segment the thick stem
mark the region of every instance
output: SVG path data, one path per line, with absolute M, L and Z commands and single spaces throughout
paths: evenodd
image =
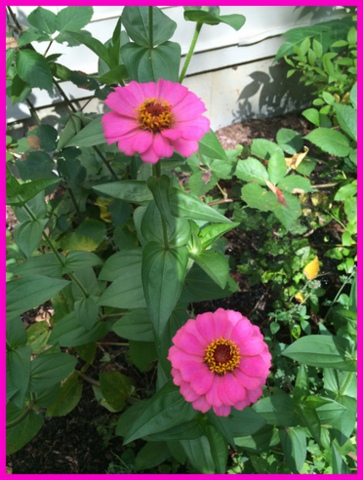
M 195 30 L 191 44 L 184 63 L 182 71 L 179 77 L 179 83 L 183 83 L 182 82 L 185 76 L 196 45 L 202 26 L 202 23 L 197 22 Z
M 148 8 L 148 12 L 149 30 L 149 48 L 150 52 L 152 50 L 154 45 L 153 44 L 153 8 L 154 7 L 150 6 Z

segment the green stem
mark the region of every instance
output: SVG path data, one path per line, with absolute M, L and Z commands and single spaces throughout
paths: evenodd
M 350 281 L 352 276 L 356 274 L 355 269 L 354 269 L 349 276 L 344 282 L 341 286 L 336 295 L 330 306 L 326 315 L 324 319 L 325 320 L 327 319 L 331 310 L 333 306 L 336 302 L 341 293 L 344 288 Z
M 17 425 L 28 416 L 28 415 L 33 409 L 33 405 L 30 403 L 27 407 L 25 411 L 18 417 L 12 421 L 6 424 L 6 429 L 8 429 Z
M 101 152 L 97 146 L 93 146 L 93 148 L 100 157 L 105 166 L 106 166 L 112 175 L 118 180 L 118 177 L 116 173 L 113 169 L 112 167 L 104 156 Z
M 354 372 L 349 372 L 349 373 L 339 392 L 339 395 L 343 396 L 345 394 L 345 390 L 346 390 L 348 386 L 351 381 L 351 379 L 357 374 Z
M 54 254 L 62 267 L 66 266 L 62 257 L 54 246 L 52 241 L 48 235 L 44 230 L 42 233 L 43 237 Z M 88 294 L 82 284 L 73 273 L 68 273 L 68 274 L 71 279 L 80 289 L 85 297 L 88 297 Z M 37 221 L 37 220 L 30 208 L 25 204 L 23 208 L 24 208 L 33 221 Z
M 188 53 L 187 54 L 183 68 L 179 78 L 179 83 L 182 83 L 186 74 L 190 61 L 194 52 L 195 47 L 201 30 L 203 24 L 198 22 L 197 22 L 195 30 Z

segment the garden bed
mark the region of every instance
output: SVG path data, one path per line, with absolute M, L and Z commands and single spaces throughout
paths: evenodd
M 136 473 L 133 469 L 134 456 L 145 442 L 139 440 L 124 447 L 121 438 L 115 435 L 114 430 L 120 413 L 113 414 L 97 403 L 90 383 L 84 382 L 82 397 L 76 408 L 65 417 L 47 419 L 45 424 L 35 438 L 17 453 L 8 458 L 7 466 L 14 474 L 77 473 Z M 242 255 L 248 250 L 258 251 L 264 239 L 257 237 L 255 231 L 250 232 L 236 229 L 229 232 L 225 237 L 228 243 L 225 253 L 230 257 L 231 274 L 241 290 L 227 298 L 192 305 L 194 312 L 212 311 L 219 307 L 239 311 L 262 328 L 267 328 L 271 320 L 269 315 L 279 294 L 260 282 L 253 286 L 248 284 L 248 277 L 232 266 L 239 263 Z M 290 114 L 282 117 L 249 120 L 220 129 L 217 134 L 224 148 L 236 148 L 237 144 L 248 145 L 255 138 L 275 139 L 277 131 L 281 128 L 291 128 L 303 135 L 308 134 L 308 123 L 298 114 Z M 154 389 L 155 373 L 154 369 L 142 373 L 128 362 L 126 349 L 104 343 L 92 368 L 88 370 L 87 376 L 97 378 L 98 372 L 108 368 L 107 359 L 114 358 L 120 371 L 128 375 L 139 393 L 144 394 Z M 331 259 L 324 259 L 323 280 L 328 297 L 333 298 L 341 285 L 336 271 L 336 262 Z M 29 312 L 22 317 L 27 327 L 37 321 L 46 319 L 52 312 L 48 305 L 44 305 L 40 310 Z M 314 231 L 310 239 L 311 244 L 322 245 L 324 236 L 335 237 L 334 224 L 330 223 L 322 229 Z M 153 470 L 156 473 L 184 473 L 168 462 Z M 280 341 L 291 334 L 286 326 L 279 331 Z M 12 229 L 15 221 L 10 209 L 8 215 L 8 229 Z M 312 330 L 322 319 L 317 315 L 311 318 Z M 324 257 L 326 244 L 318 248 L 320 260 Z M 113 333 L 106 338 L 107 342 L 118 341 Z M 232 449 L 230 455 L 230 464 L 233 454 Z M 318 177 L 315 183 L 320 183 Z

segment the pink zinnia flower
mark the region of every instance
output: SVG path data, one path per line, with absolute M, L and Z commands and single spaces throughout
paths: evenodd
M 257 400 L 262 394 L 262 387 L 266 382 L 271 364 L 271 355 L 259 328 L 255 326 L 239 312 L 220 308 L 213 313 L 209 312 L 198 315 L 195 320 L 190 318 L 177 332 L 172 340 L 174 344 L 169 350 L 168 358 L 172 365 L 172 374 L 174 383 L 180 387 L 180 392 L 188 402 L 191 402 L 194 408 L 204 413 L 212 407 L 216 415 L 223 416 L 228 416 L 232 406 L 240 411 Z
M 104 133 L 108 144 L 118 142 L 118 149 L 127 155 L 139 154 L 144 162 L 155 163 L 162 157 L 170 158 L 175 150 L 182 155 L 188 157 L 198 151 L 198 142 L 210 128 L 210 123 L 208 119 L 201 115 L 206 109 L 203 102 L 183 85 L 166 80 L 159 79 L 157 83 L 150 82 L 141 84 L 132 80 L 126 87 L 116 87 L 114 92 L 110 93 L 104 103 L 113 110 L 102 117 Z

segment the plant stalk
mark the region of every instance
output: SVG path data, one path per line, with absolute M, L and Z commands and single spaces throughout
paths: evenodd
M 190 61 L 194 52 L 195 47 L 201 30 L 203 24 L 198 22 L 197 22 L 194 34 L 184 63 L 182 71 L 179 77 L 179 83 L 182 83 L 186 74 Z

